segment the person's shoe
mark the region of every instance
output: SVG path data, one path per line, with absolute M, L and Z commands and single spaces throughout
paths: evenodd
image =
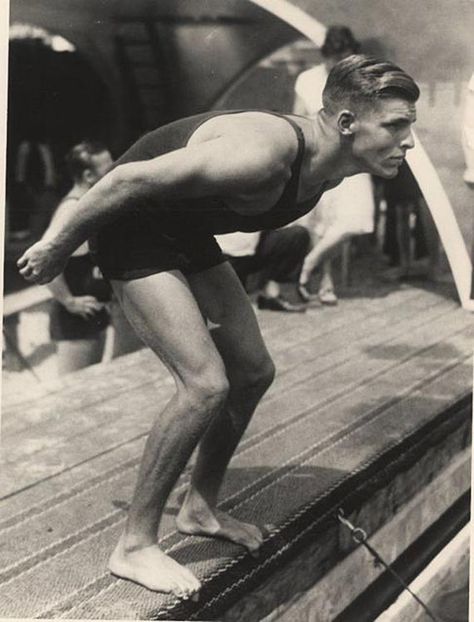
M 257 299 L 257 305 L 259 309 L 263 309 L 277 311 L 292 312 L 296 312 L 301 313 L 306 311 L 306 306 L 302 304 L 295 304 L 279 296 L 275 297 L 267 297 L 260 294 Z
M 315 301 L 319 301 L 319 297 L 318 294 L 312 293 L 309 291 L 306 284 L 298 284 L 297 289 L 298 294 L 303 301 L 307 303 Z
M 333 289 L 325 289 L 324 290 L 320 290 L 318 295 L 319 299 L 322 304 L 330 306 L 334 306 L 338 304 L 338 299 Z

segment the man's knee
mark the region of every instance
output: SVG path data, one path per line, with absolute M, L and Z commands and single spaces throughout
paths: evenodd
M 184 398 L 187 402 L 188 408 L 194 412 L 203 414 L 212 413 L 223 407 L 227 399 L 229 391 L 229 382 L 223 368 L 215 368 L 209 367 L 187 379 L 184 384 Z
M 255 360 L 247 364 L 241 371 L 239 382 L 239 388 L 243 390 L 253 390 L 263 394 L 271 385 L 275 376 L 275 366 L 271 358 L 267 355 L 262 357 L 258 360 Z

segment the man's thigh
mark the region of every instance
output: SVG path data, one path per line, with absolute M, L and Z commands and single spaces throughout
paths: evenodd
M 169 369 L 177 380 L 186 381 L 211 368 L 223 373 L 222 361 L 210 336 L 195 298 L 186 280 L 179 271 L 157 273 L 143 278 L 126 281 L 112 280 L 113 289 L 128 320 L 144 343 L 152 349 Z
M 223 359 L 230 377 L 242 370 L 251 371 L 258 368 L 269 360 L 269 355 L 263 340 L 254 311 L 239 279 L 228 262 L 202 272 L 188 276 L 190 286 L 203 315 L 210 323 L 212 336 L 220 354 Z

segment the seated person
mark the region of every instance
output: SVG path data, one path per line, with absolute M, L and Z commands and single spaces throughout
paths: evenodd
M 260 309 L 265 309 L 290 312 L 302 312 L 306 309 L 305 305 L 292 303 L 281 295 L 280 283 L 287 282 L 297 282 L 303 261 L 310 248 L 310 236 L 306 228 L 295 225 L 275 230 L 249 233 L 239 232 L 216 236 L 220 246 L 228 258 L 244 286 L 249 275 L 259 272 L 258 278 L 260 292 L 257 298 L 257 304 Z

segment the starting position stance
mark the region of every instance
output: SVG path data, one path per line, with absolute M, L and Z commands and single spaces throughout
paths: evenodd
M 411 131 L 419 90 L 411 78 L 394 64 L 355 54 L 339 63 L 330 71 L 323 96 L 323 109 L 312 119 L 261 111 L 212 112 L 177 121 L 144 135 L 118 161 L 115 167 L 80 200 L 76 208 L 55 221 L 40 241 L 27 250 L 17 263 L 26 280 L 45 284 L 61 272 L 68 258 L 84 240 L 93 237 L 97 263 L 110 281 L 126 315 L 142 339 L 166 364 L 176 383 L 176 394 L 156 418 L 147 441 L 125 529 L 110 560 L 110 571 L 152 589 L 190 597 L 201 585 L 191 572 L 166 555 L 159 547 L 157 533 L 166 500 L 196 446 L 200 444 L 190 486 L 176 522 L 181 532 L 226 538 L 256 552 L 263 541 L 259 528 L 239 521 L 217 509 L 218 494 L 227 466 L 256 406 L 274 378 L 274 367 L 260 334 L 252 308 L 239 281 L 214 239 L 213 234 L 278 228 L 298 218 L 311 209 L 324 191 L 338 184 L 343 177 L 365 172 L 388 178 L 395 176 L 407 150 L 414 145 Z M 211 334 L 205 322 L 210 321 L 215 327 Z

